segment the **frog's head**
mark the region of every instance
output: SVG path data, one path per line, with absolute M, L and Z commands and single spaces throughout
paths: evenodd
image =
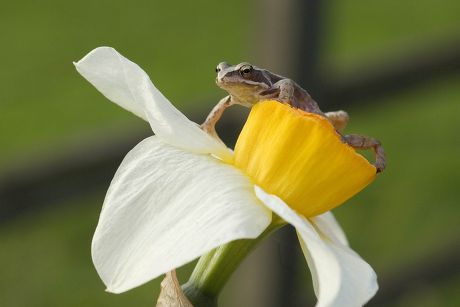
M 222 62 L 217 65 L 216 70 L 217 75 L 216 79 L 216 83 L 218 86 L 226 91 L 231 95 L 236 97 L 245 96 L 258 93 L 262 91 L 266 90 L 272 86 L 272 83 L 269 76 L 266 71 L 250 64 L 251 63 L 243 62 L 237 65 L 231 65 L 225 62 Z

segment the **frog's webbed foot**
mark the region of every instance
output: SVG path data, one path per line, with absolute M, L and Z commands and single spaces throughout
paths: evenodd
M 372 148 L 375 154 L 376 161 L 374 164 L 378 172 L 376 173 L 383 172 L 386 166 L 386 161 L 383 147 L 379 141 L 373 138 L 368 137 L 354 134 L 344 135 L 343 138 L 344 141 L 351 146 L 356 149 L 370 149 Z
M 221 99 L 218 103 L 211 111 L 207 117 L 205 121 L 201 126 L 202 130 L 203 130 L 212 136 L 220 140 L 220 139 L 215 129 L 215 126 L 218 121 L 221 117 L 225 109 L 233 104 L 232 100 L 230 95 Z
M 342 132 L 345 128 L 347 125 L 349 121 L 349 116 L 347 112 L 340 110 L 339 111 L 329 112 L 325 113 L 325 115 L 336 129 L 337 131 Z

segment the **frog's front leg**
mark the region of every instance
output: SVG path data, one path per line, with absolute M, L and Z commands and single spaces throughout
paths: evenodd
M 300 108 L 300 106 L 295 96 L 295 89 L 296 87 L 295 82 L 289 79 L 282 79 L 274 84 L 274 88 L 278 89 L 278 95 L 277 99 L 282 102 L 287 103 L 291 105 L 296 108 Z
M 225 109 L 234 104 L 232 99 L 230 95 L 228 95 L 220 100 L 218 103 L 211 111 L 202 125 L 201 123 L 201 128 L 206 132 L 216 138 L 219 139 L 219 138 L 215 129 L 215 126 L 217 122 L 221 117 Z
M 349 121 L 349 116 L 347 112 L 341 110 L 339 111 L 328 112 L 324 114 L 329 120 L 335 128 L 337 131 L 342 132 L 345 128 L 347 125 Z
M 307 92 L 290 79 L 282 79 L 274 84 L 273 86 L 278 89 L 278 95 L 277 99 L 282 102 L 288 103 L 292 106 L 299 109 L 303 110 L 307 112 L 318 114 L 324 116 L 324 113 L 319 109 L 318 105 L 311 97 Z
M 343 138 L 344 141 L 351 146 L 356 149 L 370 149 L 372 148 L 375 154 L 376 160 L 374 165 L 377 169 L 378 173 L 383 171 L 386 166 L 386 161 L 383 147 L 379 141 L 373 138 L 368 137 L 354 134 L 344 135 Z

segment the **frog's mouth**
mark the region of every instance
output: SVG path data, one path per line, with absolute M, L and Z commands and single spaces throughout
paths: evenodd
M 216 84 L 220 87 L 224 89 L 231 88 L 253 88 L 259 90 L 264 90 L 269 88 L 269 86 L 263 83 L 258 82 L 250 80 L 242 80 L 240 79 L 236 80 L 232 80 L 228 78 L 221 78 L 223 79 L 216 78 Z
M 266 91 L 268 88 L 263 84 L 258 83 L 254 82 L 217 82 L 217 84 L 220 88 L 224 90 L 234 97 L 239 97 L 241 101 L 251 100 L 256 100 L 260 93 Z

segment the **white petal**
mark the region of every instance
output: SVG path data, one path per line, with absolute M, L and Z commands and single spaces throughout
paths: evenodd
M 109 47 L 100 47 L 93 50 L 78 62 L 74 63 L 78 72 L 97 88 L 107 98 L 149 122 L 154 132 L 166 143 L 198 153 L 212 153 L 227 160 L 231 154 L 224 144 L 202 131 L 197 124 L 189 120 L 166 99 L 151 82 L 147 74 L 136 64 L 125 58 L 114 49 Z
M 317 307 L 347 306 L 352 307 L 359 306 L 363 306 L 368 300 L 374 296 L 378 288 L 375 272 L 369 265 L 352 250 L 335 239 L 327 236 L 330 229 L 323 233 L 323 226 L 328 223 L 327 219 L 323 219 L 321 227 L 312 223 L 304 217 L 298 214 L 290 208 L 280 199 L 273 195 L 269 195 L 260 188 L 256 187 L 256 195 L 272 210 L 296 228 L 303 251 L 311 271 L 316 295 L 318 299 Z M 327 225 L 326 228 L 331 228 L 331 225 Z
M 254 194 L 252 184 L 240 171 L 209 156 L 190 153 L 163 143 L 159 138 L 153 136 L 142 141 L 127 155 L 118 170 L 107 193 L 92 245 L 92 256 L 96 269 L 110 292 L 119 293 L 140 285 L 160 275 L 184 264 L 212 249 L 230 241 L 243 238 L 256 238 L 267 226 L 271 220 L 271 212 L 263 206 Z
M 331 240 L 339 244 L 347 246 L 349 245 L 348 241 L 344 232 L 332 213 L 330 211 L 314 217 L 310 219 L 321 231 L 323 233 Z

